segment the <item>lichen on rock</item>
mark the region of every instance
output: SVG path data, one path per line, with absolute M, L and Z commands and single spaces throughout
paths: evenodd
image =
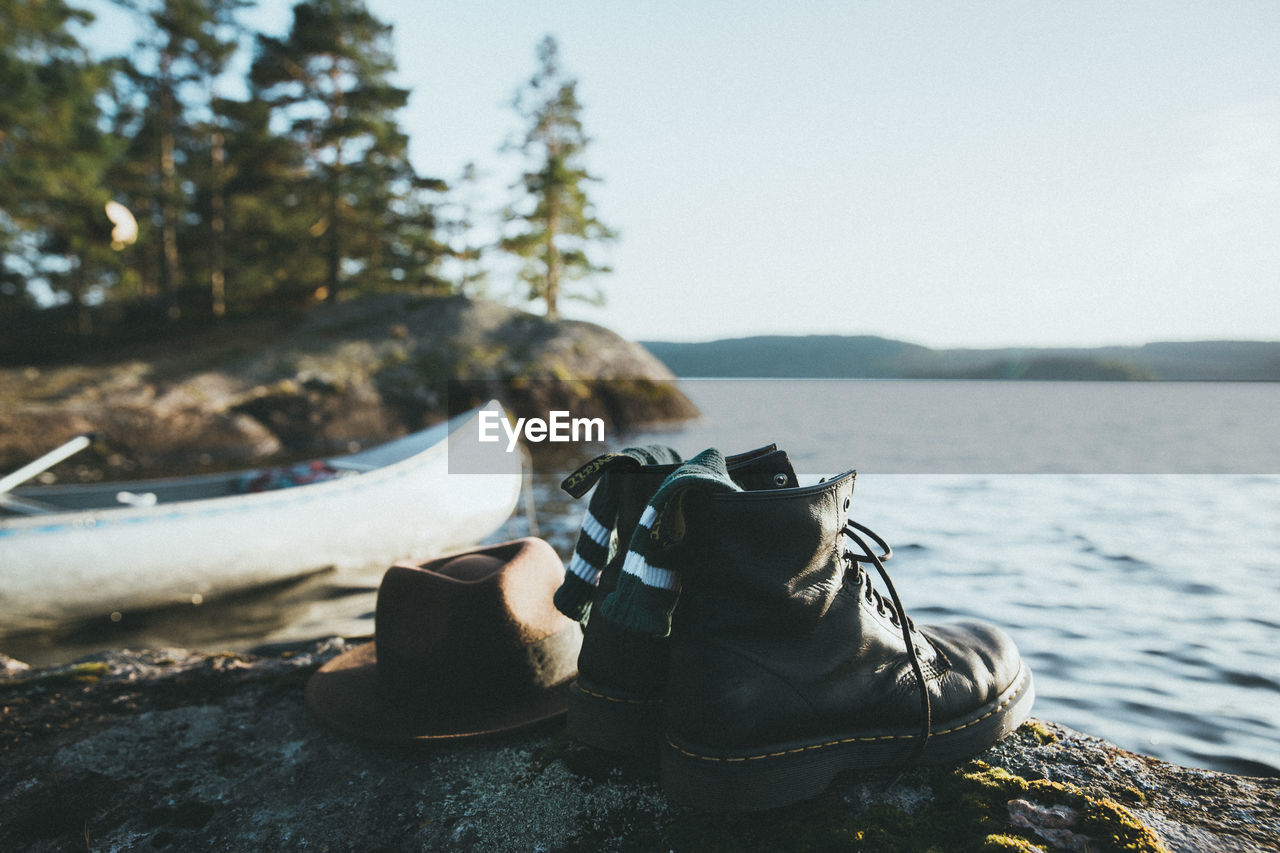
M 0 823 L 0 849 L 91 849 L 162 847 L 177 849 L 710 850 L 1028 851 L 1061 849 L 1175 851 L 1280 849 L 1280 780 L 1240 777 L 1165 764 L 1052 723 L 1034 720 L 969 763 L 899 772 L 847 774 L 816 799 L 755 815 L 705 814 L 668 801 L 651 766 L 623 762 L 579 744 L 559 725 L 519 735 L 423 748 L 378 746 L 333 733 L 309 715 L 301 695 L 312 671 L 348 646 L 338 638 L 254 655 L 206 654 L 179 649 L 104 653 L 61 667 L 25 669 L 7 660 L 0 680 L 0 792 L 6 815 Z M 1146 792 L 1136 804 L 1127 790 Z

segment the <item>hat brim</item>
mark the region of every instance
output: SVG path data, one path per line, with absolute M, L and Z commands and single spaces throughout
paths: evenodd
M 330 660 L 311 677 L 305 688 L 306 701 L 312 712 L 325 723 L 342 732 L 364 739 L 393 743 L 445 741 L 484 737 L 514 732 L 554 720 L 566 713 L 571 679 L 559 685 L 490 708 L 461 710 L 426 701 L 409 702 L 388 696 L 379 686 L 375 643 L 370 642 Z

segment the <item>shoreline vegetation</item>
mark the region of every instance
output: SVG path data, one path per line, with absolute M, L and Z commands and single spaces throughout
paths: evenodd
M 348 641 L 335 639 L 245 654 L 206 654 L 178 649 L 104 652 L 67 665 L 34 669 L 0 654 L 0 748 L 6 756 L 0 775 L 10 817 L 0 825 L 0 845 L 8 849 L 65 849 L 137 847 L 297 848 L 338 843 L 371 849 L 706 850 L 710 849 L 1038 851 L 1069 850 L 1116 851 L 1274 850 L 1280 848 L 1280 779 L 1243 777 L 1168 764 L 1053 723 L 1033 719 L 969 763 L 845 776 L 816 800 L 753 815 L 708 814 L 673 805 L 663 797 L 652 767 L 623 763 L 576 743 L 559 723 L 531 732 L 494 739 L 409 748 L 370 745 L 326 730 L 304 707 L 303 687 L 313 670 L 350 646 Z
M 113 480 L 289 463 L 366 446 L 429 425 L 488 397 L 498 397 L 515 416 L 543 416 L 552 408 L 569 410 L 577 417 L 602 418 L 610 434 L 696 418 L 698 409 L 670 383 L 677 377 L 998 379 L 1116 381 L 1280 381 L 1280 343 L 1210 341 L 1085 349 L 939 350 L 872 336 L 770 336 L 695 343 L 629 342 L 596 324 L 538 316 L 484 298 L 406 293 L 351 294 L 340 300 L 175 325 L 160 316 L 148 320 L 105 311 L 99 337 L 75 351 L 24 349 L 11 338 L 0 371 L 0 471 L 14 469 L 78 434 L 95 433 L 100 439 L 91 450 L 52 471 L 60 481 Z
M 875 336 L 801 335 L 792 336 L 772 335 L 689 343 L 658 341 L 639 342 L 681 377 L 822 378 L 1132 381 L 1280 381 L 1280 342 L 1239 341 L 1154 342 L 1140 346 L 1111 346 L 1088 348 L 996 348 L 937 349 Z
M 95 446 L 52 471 L 60 480 L 129 479 L 166 474 L 282 464 L 368 446 L 432 424 L 494 396 L 515 416 L 544 416 L 549 409 L 568 409 L 575 417 L 602 418 L 609 433 L 686 420 L 698 411 L 672 384 L 673 375 L 644 349 L 597 325 L 569 320 L 551 320 L 487 300 L 456 296 L 365 294 L 292 312 L 220 323 L 193 335 L 109 346 L 78 363 L 0 368 L 0 470 L 12 470 L 78 434 L 96 433 Z
M 0 365 L 95 361 L 99 349 L 131 344 L 199 345 L 201 338 L 243 330 L 265 311 L 274 319 L 309 311 L 316 300 L 334 305 L 351 295 L 486 295 L 492 273 L 499 291 L 540 304 L 553 323 L 564 301 L 604 302 L 596 277 L 611 271 L 602 250 L 619 236 L 597 213 L 590 185 L 602 178 L 586 167 L 591 138 L 583 124 L 576 79 L 562 64 L 558 42 L 548 33 L 537 43 L 535 72 L 513 89 L 514 131 L 492 141 L 507 162 L 507 203 L 492 210 L 493 173 L 473 159 L 452 179 L 420 172 L 409 156 L 410 138 L 400 123 L 412 91 L 392 84 L 397 71 L 391 24 L 378 19 L 361 0 L 303 0 L 292 5 L 292 18 L 285 33 L 256 32 L 243 21 L 244 0 L 121 3 L 120 16 L 103 18 L 63 0 L 0 6 L 0 156 Z M 135 37 L 132 47 L 117 55 L 101 56 L 94 46 L 106 28 Z M 508 258 L 499 276 L 490 260 L 497 252 Z

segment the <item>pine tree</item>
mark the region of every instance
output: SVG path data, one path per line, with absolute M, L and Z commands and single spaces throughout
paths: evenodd
M 58 0 L 0 0 L 0 195 L 0 246 L 4 251 L 4 277 L 12 290 L 14 281 L 22 279 L 26 289 L 41 286 L 70 298 L 76 319 L 75 331 L 83 336 L 91 332 L 86 304 L 92 293 L 108 288 L 118 279 L 119 263 L 110 246 L 110 224 L 103 209 L 111 195 L 105 175 L 119 148 L 117 139 L 106 132 L 98 97 L 108 89 L 109 67 L 92 61 L 69 29 L 73 23 L 87 24 L 93 17 Z
M 443 189 L 441 182 L 418 176 L 407 159 L 408 138 L 399 128 L 393 114 L 407 103 L 408 91 L 391 85 L 387 78 L 396 70 L 390 43 L 391 27 L 372 17 L 361 0 L 305 0 L 294 7 L 292 30 L 284 40 L 261 36 L 250 76 L 256 92 L 287 124 L 287 134 L 306 150 L 308 178 L 304 191 L 317 212 L 310 231 L 323 240 L 324 290 L 333 300 L 349 278 L 362 286 L 421 284 L 432 281 L 442 249 L 434 240 L 434 208 L 423 195 Z
M 223 227 L 217 190 L 224 176 L 216 162 L 225 152 L 214 106 L 217 80 L 237 48 L 236 12 L 249 5 L 248 0 L 115 0 L 138 14 L 144 32 L 126 66 L 133 91 L 120 106 L 118 122 L 131 142 L 129 153 L 117 171 L 123 185 L 131 187 L 135 206 L 151 222 L 157 241 L 144 241 L 144 247 L 157 250 L 143 281 L 148 291 L 155 280 L 168 299 L 171 316 L 177 316 L 179 292 L 186 280 L 209 282 L 215 314 L 224 309 Z M 196 191 L 203 191 L 204 209 L 196 209 Z M 196 260 L 187 258 L 189 246 L 196 248 Z
M 537 48 L 538 70 L 513 101 L 514 110 L 528 123 L 523 139 L 514 145 L 532 164 L 514 188 L 522 191 L 522 198 L 504 212 L 504 222 L 516 228 L 501 241 L 502 248 L 525 260 L 519 277 L 528 287 L 529 298 L 544 300 L 548 319 L 558 319 L 560 298 L 567 297 L 599 303 L 604 300 L 598 290 L 591 294 L 561 292 L 564 284 L 611 270 L 594 262 L 586 251 L 593 244 L 615 240 L 617 235 L 597 218 L 584 186 L 595 179 L 581 163 L 588 141 L 579 117 L 581 107 L 576 94 L 577 80 L 566 76 L 560 68 L 558 46 L 554 38 L 547 35 Z
M 487 246 L 477 235 L 477 207 L 480 197 L 478 188 L 482 175 L 474 162 L 468 162 L 450 187 L 450 198 L 447 206 L 449 215 L 439 226 L 446 235 L 446 244 L 449 256 L 454 262 L 455 272 L 451 278 L 456 291 L 469 296 L 485 296 L 487 291 L 488 273 L 484 266 L 484 258 Z
M 217 90 L 218 81 L 237 50 L 240 28 L 235 17 L 239 11 L 252 5 L 252 0 L 185 0 L 196 5 L 194 14 L 186 15 L 185 37 L 189 45 L 187 55 L 193 69 L 192 79 L 202 90 L 206 108 L 203 115 L 193 124 L 194 139 L 207 141 L 206 145 L 193 145 L 193 152 L 205 155 L 193 161 L 208 164 L 207 180 L 196 181 L 198 200 L 203 222 L 197 240 L 207 248 L 203 266 L 207 271 L 214 316 L 226 314 L 226 248 L 227 222 L 225 186 L 229 176 L 226 169 L 227 149 L 225 120 Z
M 325 258 L 314 249 L 315 204 L 308 191 L 309 170 L 306 151 L 293 138 L 276 133 L 271 126 L 271 104 L 253 96 L 248 101 L 222 100 L 216 105 L 226 139 L 223 192 L 229 238 L 225 246 L 228 290 L 239 300 L 253 302 L 268 298 L 284 303 L 298 301 L 325 280 Z

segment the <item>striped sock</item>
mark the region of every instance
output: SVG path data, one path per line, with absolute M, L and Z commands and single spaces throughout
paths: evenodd
M 598 457 L 585 465 L 565 480 L 561 487 L 575 497 L 581 497 L 594 485 L 595 489 L 585 513 L 580 532 L 562 584 L 553 597 L 558 610 L 570 618 L 583 622 L 587 621 L 601 572 L 615 552 L 614 536 L 619 508 L 620 490 L 611 472 L 622 470 L 635 470 L 644 465 L 674 464 L 680 462 L 680 457 L 673 449 L 659 445 L 624 449 Z
M 680 592 L 679 559 L 678 547 L 684 538 L 686 525 L 683 501 L 688 489 L 699 489 L 709 492 L 742 491 L 729 476 L 724 456 L 712 447 L 682 465 L 665 480 L 651 499 L 630 541 L 617 587 L 602 603 L 603 611 L 610 620 L 625 628 L 654 636 L 665 636 L 670 633 L 671 619 Z

